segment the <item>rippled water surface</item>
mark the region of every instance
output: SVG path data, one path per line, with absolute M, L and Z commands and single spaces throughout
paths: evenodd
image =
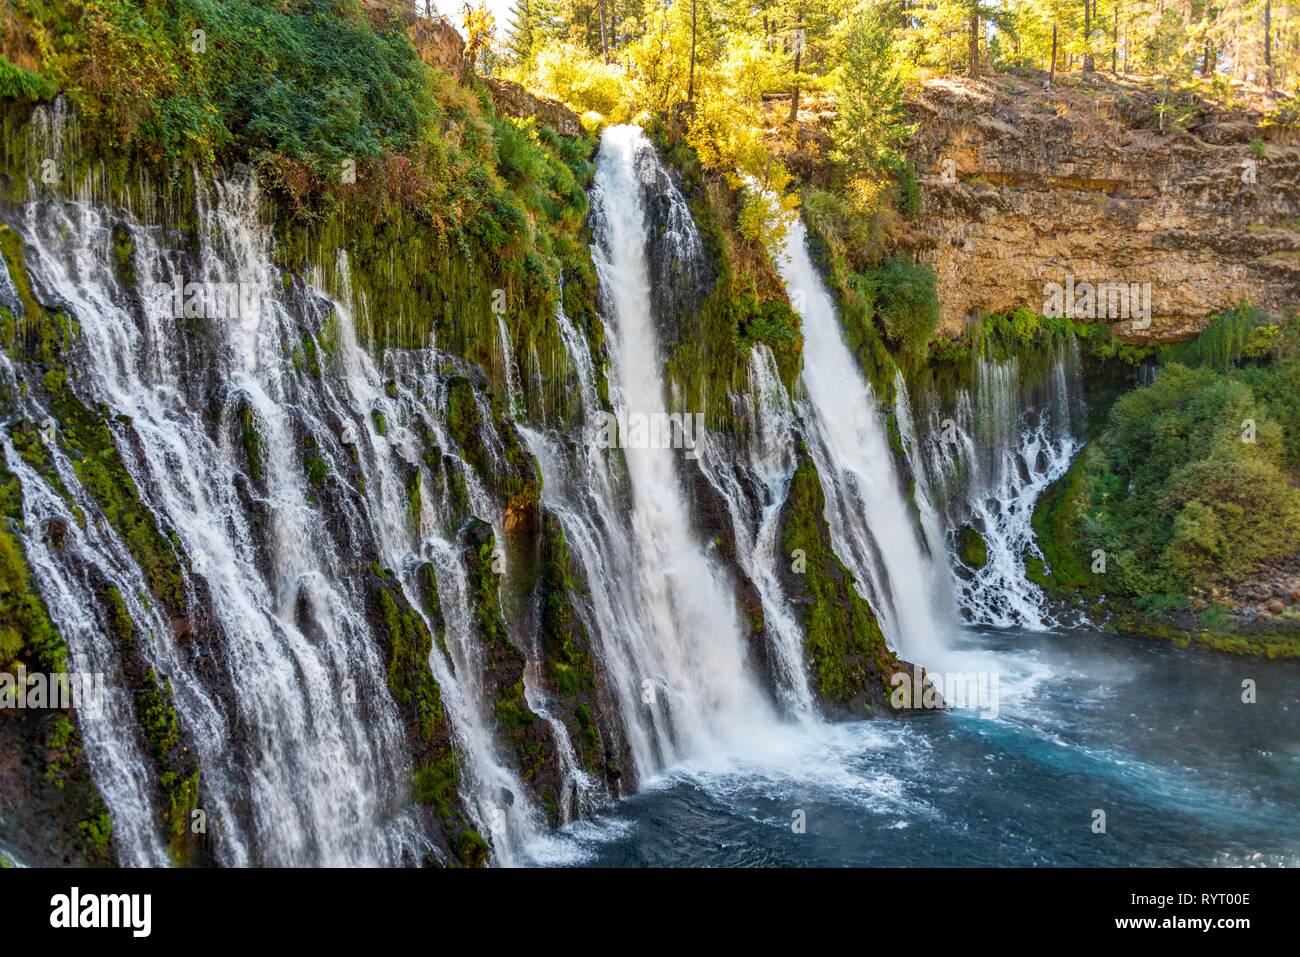
M 999 673 L 997 714 L 957 710 L 836 725 L 794 726 L 759 743 L 750 755 L 716 759 L 706 754 L 663 775 L 595 821 L 578 823 L 534 850 L 533 861 L 604 866 L 810 866 L 1297 865 L 1300 850 L 1300 664 L 1230 656 L 1142 639 L 1080 632 L 1051 635 L 1001 631 L 967 634 L 949 668 Z M 1243 704 L 1243 680 L 1255 682 L 1257 703 Z M 1105 811 L 1105 833 L 1094 833 L 1095 811 Z

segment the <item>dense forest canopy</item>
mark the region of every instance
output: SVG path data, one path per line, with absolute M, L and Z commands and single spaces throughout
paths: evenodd
M 495 19 L 486 4 L 465 4 L 457 16 L 480 70 L 504 76 L 565 102 L 583 114 L 588 125 L 667 116 L 698 154 L 705 168 L 753 178 L 780 193 L 790 180 L 774 142 L 797 136 L 794 119 L 823 105 L 837 114 L 829 156 L 838 174 L 837 190 L 869 213 L 900 162 L 899 148 L 911 131 L 901 103 L 907 83 L 934 74 L 1034 73 L 1049 82 L 1067 73 L 1140 79 L 1160 93 L 1157 122 L 1161 129 L 1188 121 L 1189 101 L 1199 96 L 1230 104 L 1263 95 L 1273 123 L 1295 124 L 1296 108 L 1290 99 L 1300 75 L 1300 5 L 1290 0 L 759 0 L 745 3 L 685 0 L 665 4 L 640 0 L 515 0 L 507 15 Z

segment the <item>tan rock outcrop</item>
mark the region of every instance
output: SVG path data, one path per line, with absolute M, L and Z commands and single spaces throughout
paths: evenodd
M 516 82 L 484 76 L 479 79 L 487 88 L 498 113 L 523 118 L 532 117 L 551 126 L 562 135 L 572 137 L 582 133 L 578 114 L 559 102 L 532 94 Z
M 1136 342 L 1164 341 L 1194 335 L 1214 312 L 1247 300 L 1276 316 L 1300 314 L 1300 150 L 1258 123 L 1262 115 L 1248 110 L 1207 112 L 1189 132 L 1161 132 L 1157 127 L 1156 96 L 1150 89 L 1105 79 L 1062 78 L 1049 90 L 1040 82 L 1002 76 L 995 80 L 937 79 L 926 82 L 908 106 L 920 128 L 907 149 L 922 186 L 924 213 L 908 223 L 901 241 L 935 268 L 942 311 L 941 334 L 956 335 L 972 317 L 1026 306 L 1042 312 L 1054 284 L 1102 283 L 1149 288 L 1150 322 L 1107 313 L 1094 318 L 1113 322 L 1122 338 Z
M 480 75 L 479 80 L 488 90 L 498 113 L 521 118 L 533 117 L 565 136 L 576 136 L 582 133 L 578 114 L 556 101 L 535 95 L 516 82 Z M 446 21 L 418 18 L 410 23 L 408 30 L 422 61 L 460 80 L 466 80 L 473 72 L 464 57 L 465 43 L 459 32 Z

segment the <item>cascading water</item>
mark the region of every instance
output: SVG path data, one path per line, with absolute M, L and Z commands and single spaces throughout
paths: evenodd
M 637 773 L 642 778 L 685 755 L 724 746 L 720 743 L 752 732 L 772 716 L 772 708 L 747 665 L 732 591 L 694 533 L 679 468 L 680 450 L 641 447 L 629 441 L 621 452 L 605 449 L 598 440 L 600 416 L 593 363 L 585 342 L 562 313 L 557 319 L 576 374 L 584 416 L 584 434 L 571 453 L 563 436 L 524 430 L 544 474 L 543 500 L 560 518 L 592 594 L 590 615 L 619 704 Z M 603 133 L 592 196 L 593 250 L 607 319 L 606 336 L 610 354 L 609 394 L 614 410 L 628 415 L 665 413 L 666 401 L 652 307 L 646 204 L 647 187 L 667 182 L 654 151 L 638 127 L 620 126 Z M 698 256 L 699 242 L 683 198 L 670 184 L 657 198 L 672 205 L 674 228 L 658 239 L 669 254 L 688 259 Z
M 306 480 L 292 453 L 298 432 L 310 434 L 327 460 L 336 465 L 345 455 L 321 406 L 318 390 L 281 358 L 280 342 L 301 340 L 304 333 L 284 297 L 263 297 L 259 316 L 212 323 L 206 349 L 187 349 L 167 302 L 155 298 L 133 313 L 115 287 L 109 243 L 112 224 L 103 208 L 91 203 L 44 200 L 27 205 L 22 226 L 33 281 L 46 300 L 60 303 L 77 319 L 83 339 L 76 387 L 92 402 L 102 402 L 131 420 L 136 455 L 124 457 L 143 498 L 191 559 L 190 602 L 197 603 L 199 581 L 223 637 L 221 648 L 169 655 L 170 634 L 151 629 L 151 646 L 175 689 L 176 704 L 199 752 L 208 812 L 221 821 L 220 858 L 231 864 L 387 863 L 412 851 L 415 838 L 392 805 L 407 774 L 399 751 L 385 746 L 402 736 L 385 688 L 360 593 L 336 572 L 350 560 L 313 516 Z M 269 259 L 269 231 L 258 221 L 256 188 L 247 182 L 220 184 L 214 199 L 200 204 L 203 242 L 193 266 L 162 249 L 158 229 L 127 220 L 144 289 L 179 276 L 187 283 L 247 283 L 267 291 L 284 289 Z M 217 423 L 230 423 L 240 405 L 248 406 L 262 436 L 264 493 L 257 511 L 246 508 L 243 466 L 230 428 L 212 429 L 203 415 L 211 382 L 223 382 Z M 215 656 L 231 689 L 232 712 L 202 678 L 202 657 Z M 342 687 L 353 687 L 368 708 L 349 707 L 339 696 Z M 263 529 L 252 524 L 257 513 L 267 516 Z
M 746 454 L 736 454 L 711 437 L 703 445 L 699 462 L 707 478 L 726 503 L 735 537 L 738 563 L 759 591 L 768 641 L 773 653 L 776 689 L 783 712 L 803 719 L 815 715 L 815 704 L 808 680 L 802 629 L 793 614 L 777 573 L 779 523 L 795 467 L 794 410 L 779 376 L 775 358 L 766 345 L 758 344 L 750 351 L 748 394 L 739 398 L 749 426 Z
M 121 686 L 116 654 L 95 611 L 96 576 L 116 587 L 136 623 L 149 622 L 155 629 L 166 627 L 158 613 L 139 600 L 145 586 L 137 571 L 87 495 L 79 495 L 75 507 L 98 519 L 81 528 L 71 507 L 40 478 L 5 439 L 3 464 L 17 478 L 24 492 L 22 521 L 25 528 L 36 531 L 24 540 L 28 559 L 40 583 L 43 596 L 54 623 L 69 648 L 71 673 L 103 677 L 103 699 L 79 710 L 88 760 L 114 824 L 123 866 L 161 866 L 167 862 L 166 850 L 154 825 L 157 815 L 152 799 L 152 772 L 136 735 L 122 732 L 134 723 L 131 701 Z M 73 471 L 54 443 L 49 446 L 64 487 L 80 490 L 78 485 L 68 483 Z M 50 548 L 43 530 L 56 521 L 65 531 L 61 548 Z M 93 568 L 67 560 L 69 556 L 93 552 L 104 557 Z M 3 365 L 5 386 L 17 386 L 7 359 Z
M 844 341 L 831 295 L 813 266 L 801 220 L 789 224 L 783 248 L 775 258 L 792 302 L 802 305 L 804 352 L 801 395 L 796 403 L 801 429 L 818 470 L 826 501 L 826 517 L 836 552 L 855 577 L 859 588 L 873 606 L 891 646 L 903 657 L 926 665 L 945 647 L 946 629 L 936 607 L 936 596 L 943 594 L 943 580 L 926 553 L 918 527 L 899 480 L 878 400 Z
M 364 436 L 368 454 L 359 456 L 367 497 L 366 516 L 372 516 L 384 567 L 396 570 L 403 593 L 431 631 L 437 630 L 418 601 L 420 569 L 425 561 L 433 564 L 444 624 L 447 659 L 434 647 L 429 663 L 441 689 L 462 758 L 462 787 L 472 819 L 492 837 L 497 861 L 510 864 L 518 847 L 535 838 L 542 824 L 535 808 L 527 799 L 528 790 L 502 754 L 492 726 L 483 679 L 483 652 L 471 609 L 470 584 L 453 528 L 449 530 L 436 507 L 439 500 L 425 465 L 419 466 L 421 512 L 417 527 L 411 527 L 407 489 L 397 467 L 421 462 L 419 430 L 427 431 L 438 448 L 456 452 L 456 445 L 444 427 L 446 397 L 439 368 L 441 356 L 434 347 L 386 354 L 393 376 L 389 387 L 371 355 L 358 344 L 353 310 L 365 308 L 364 300 L 352 294 L 348 257 L 340 253 L 333 273 L 338 296 L 331 301 L 343 388 L 330 381 L 321 384 L 322 398 L 338 421 L 347 423 L 352 437 Z M 501 512 L 477 474 L 461 456 L 452 455 L 452 467 L 459 470 L 475 515 L 491 523 L 500 541 Z M 483 418 L 487 448 L 499 450 L 500 442 L 487 415 Z M 376 426 L 374 412 L 384 415 L 383 435 Z M 327 279 L 317 274 L 313 283 L 323 289 Z
M 118 414 L 116 442 L 144 503 L 178 545 L 188 606 L 211 614 L 210 634 L 179 646 L 162 611 L 135 598 L 148 592 L 139 566 L 102 520 L 69 537 L 77 545 L 53 557 L 31 533 L 23 541 L 42 593 L 79 669 L 114 672 L 111 649 L 93 643 L 91 579 L 116 585 L 143 636 L 143 656 L 169 681 L 181 722 L 198 752 L 204 810 L 219 827 L 214 854 L 225 864 L 389 864 L 422 860 L 430 846 L 410 811 L 404 733 L 387 687 L 360 570 L 373 564 L 398 571 L 396 584 L 410 599 L 421 562 L 435 566 L 450 661 L 435 647 L 430 659 L 455 734 L 467 811 L 503 863 L 542 826 L 524 783 L 501 756 L 481 680 L 482 652 L 455 530 L 445 528 L 425 465 L 418 465 L 424 510 L 412 528 L 404 472 L 421 461 L 417 428 L 429 433 L 462 475 L 472 509 L 500 532 L 501 511 L 441 427 L 446 401 L 439 371 L 445 359 L 431 347 L 391 359 L 396 375 L 388 384 L 354 332 L 348 270 L 343 255 L 333 272 L 337 298 L 323 294 L 326 277 L 315 273 L 311 285 L 287 279 L 271 261 L 271 243 L 254 182 L 247 179 L 196 185 L 200 244 L 192 257 L 168 247 L 165 228 L 110 211 L 86 195 L 37 197 L 19 210 L 28 269 L 36 294 L 79 322 L 73 386 L 87 406 L 104 405 Z M 109 707 L 107 724 L 86 718 L 87 756 L 113 818 L 123 863 L 166 863 L 148 778 L 126 721 Z M 170 282 L 257 291 L 258 311 L 182 325 L 171 296 L 148 293 Z M 38 476 L 7 450 L 32 522 L 69 518 Z M 69 117 L 38 111 L 32 127 L 34 157 L 63 147 Z M 129 235 L 140 301 L 117 278 L 112 243 L 114 229 Z M 70 466 L 59 466 L 62 481 L 90 517 L 98 513 Z M 306 446 L 327 480 L 308 480 L 297 450 Z M 245 474 L 249 429 L 257 432 L 258 476 Z M 489 413 L 483 439 L 489 455 L 501 455 Z M 28 417 L 38 422 L 49 414 L 29 399 Z M 111 688 L 110 706 L 124 694 Z
M 976 570 L 954 555 L 958 599 L 965 617 L 972 623 L 1043 630 L 1055 624 L 1044 594 L 1026 575 L 1026 555 L 1042 560 L 1032 526 L 1033 511 L 1038 498 L 1049 485 L 1064 474 L 1079 449 L 1082 423 L 1080 370 L 1077 342 L 1071 337 L 1051 343 L 1050 365 L 1041 382 L 1024 382 L 1019 360 L 976 359 L 973 390 L 958 389 L 952 415 L 946 414 L 931 396 L 924 401 L 930 432 L 917 458 L 918 472 L 939 495 L 950 529 L 967 523 L 982 536 L 987 547 L 987 562 Z

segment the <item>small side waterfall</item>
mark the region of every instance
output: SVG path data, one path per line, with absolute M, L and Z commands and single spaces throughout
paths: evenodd
M 795 220 L 788 229 L 783 250 L 775 257 L 792 302 L 803 305 L 804 365 L 801 381 L 803 394 L 796 402 L 801 429 L 819 473 L 826 500 L 826 517 L 837 554 L 856 577 L 859 589 L 870 602 L 892 647 L 905 658 L 924 664 L 933 661 L 946 643 L 946 627 L 936 607 L 936 596 L 944 594 L 942 576 L 929 559 L 895 465 L 878 401 L 844 341 L 832 297 L 810 259 L 803 222 Z
M 739 453 L 711 439 L 705 442 L 699 462 L 707 478 L 726 503 L 736 543 L 737 562 L 759 592 L 767 641 L 772 653 L 776 690 L 783 713 L 805 719 L 817 714 L 805 660 L 803 630 L 793 613 L 778 577 L 777 564 L 786 558 L 777 551 L 780 518 L 796 465 L 795 413 L 770 350 L 761 343 L 751 349 L 749 367 L 749 392 L 732 398 L 743 407 L 749 433 Z
M 973 623 L 1004 627 L 1048 628 L 1055 624 L 1042 591 L 1026 577 L 1026 554 L 1042 559 L 1031 524 L 1036 501 L 1046 488 L 1066 471 L 1080 447 L 1083 421 L 1078 343 L 1070 337 L 1051 343 L 1047 374 L 1038 381 L 1025 381 L 1019 360 L 976 359 L 973 388 L 958 390 L 951 412 L 939 407 L 934 396 L 922 398 L 929 434 L 915 455 L 918 471 L 935 494 L 950 529 L 968 524 L 982 536 L 987 548 L 987 562 L 979 569 L 968 567 L 957 554 L 952 558 L 957 571 L 955 585 L 963 615 Z

